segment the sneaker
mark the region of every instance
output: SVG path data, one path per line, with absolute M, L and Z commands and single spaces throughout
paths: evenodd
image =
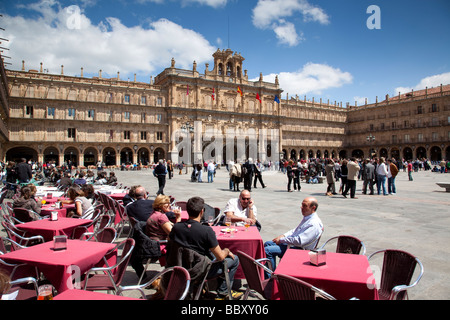
M 238 300 L 243 296 L 243 292 L 236 291 L 232 290 L 231 293 L 232 298 L 231 300 Z M 220 294 L 218 293 L 215 299 L 216 300 L 230 300 L 227 294 Z

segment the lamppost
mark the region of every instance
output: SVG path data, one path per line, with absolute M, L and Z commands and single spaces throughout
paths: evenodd
M 376 156 L 376 151 L 374 150 L 372 146 L 374 141 L 375 141 L 375 136 L 374 136 L 371 134 L 369 134 L 366 138 L 367 142 L 369 142 L 369 144 L 371 147 L 369 152 L 372 159 L 375 154 Z

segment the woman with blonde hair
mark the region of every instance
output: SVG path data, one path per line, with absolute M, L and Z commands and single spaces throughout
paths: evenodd
M 153 203 L 153 207 L 154 211 L 150 215 L 146 223 L 145 234 L 152 239 L 159 241 L 168 239 L 168 236 L 172 229 L 173 223 L 169 219 L 170 214 L 173 214 L 175 217 L 175 222 L 181 222 L 181 211 L 176 209 L 176 212 L 172 212 L 170 206 L 170 197 L 163 195 L 158 195 Z M 162 255 L 159 259 L 161 266 L 165 266 L 165 260 L 166 248 L 165 244 L 160 245 Z
M 172 229 L 173 223 L 170 218 L 174 218 L 175 223 L 181 221 L 181 213 L 178 209 L 176 213 L 172 211 L 170 205 L 170 197 L 165 195 L 158 195 L 155 199 L 153 203 L 153 208 L 154 210 L 149 217 L 147 221 L 146 228 L 146 234 L 151 238 L 155 240 L 165 240 Z

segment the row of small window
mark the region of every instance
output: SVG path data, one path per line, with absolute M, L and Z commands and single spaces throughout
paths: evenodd
M 437 118 L 432 118 L 431 121 L 431 125 L 435 126 L 439 125 L 439 119 Z M 403 127 L 405 128 L 409 128 L 411 126 L 409 120 L 405 120 L 403 123 Z M 422 121 L 422 119 L 418 119 L 417 122 L 417 127 L 420 127 L 425 124 Z M 391 129 L 397 129 L 397 122 L 395 121 L 394 120 L 391 124 Z M 385 125 L 384 123 L 380 123 L 380 130 L 384 130 L 385 129 Z M 374 125 L 372 124 L 370 124 L 370 130 L 374 130 Z M 450 116 L 448 116 L 447 124 L 450 124 Z
M 424 106 L 418 106 L 417 109 L 417 114 L 423 114 L 425 111 L 423 107 Z M 431 106 L 431 110 L 429 111 L 434 112 L 438 112 L 438 108 L 437 104 L 432 104 Z
M 47 110 L 47 116 L 50 117 L 54 117 L 56 108 L 54 107 L 48 107 Z M 75 117 L 75 108 L 68 108 L 67 111 L 67 116 L 72 118 Z M 31 116 L 33 115 L 33 106 L 26 106 L 26 115 Z M 127 111 L 123 111 L 123 118 L 128 121 L 131 117 L 131 112 Z M 87 113 L 88 118 L 90 118 L 94 119 L 95 114 L 95 110 L 91 109 L 87 111 Z M 145 123 L 147 115 L 144 111 L 142 114 L 141 112 L 141 121 Z M 162 121 L 162 117 L 161 113 L 156 115 L 156 119 L 157 123 Z M 113 111 L 110 111 L 109 119 L 113 119 Z
M 76 137 L 76 128 L 68 128 L 67 133 L 68 133 L 66 137 L 75 139 Z M 131 131 L 129 130 L 124 130 L 123 133 L 123 139 L 126 140 L 130 140 L 131 136 Z M 156 132 L 156 140 L 158 141 L 162 141 L 163 139 L 163 132 Z M 143 140 L 147 140 L 147 132 L 145 131 L 140 131 L 140 139 Z M 109 133 L 109 138 L 112 139 L 114 138 L 114 130 L 110 130 Z
M 431 142 L 432 141 L 438 141 L 440 140 L 439 133 L 435 132 L 432 132 Z M 424 135 L 421 133 L 420 132 L 417 136 L 417 141 L 415 142 L 425 142 Z M 409 134 L 405 134 L 404 137 L 404 143 L 412 142 Z M 392 135 L 392 143 L 396 143 L 399 142 L 398 139 L 397 135 Z M 450 130 L 448 133 L 448 137 L 450 140 Z

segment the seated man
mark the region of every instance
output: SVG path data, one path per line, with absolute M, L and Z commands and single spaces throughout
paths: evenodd
M 250 225 L 255 225 L 257 222 L 257 209 L 251 196 L 249 190 L 243 190 L 240 194 L 239 198 L 234 198 L 229 200 L 224 210 L 225 215 L 231 218 L 231 222 L 239 226 L 244 226 L 246 220 L 250 221 Z
M 147 199 L 147 193 L 144 187 L 140 186 L 135 189 L 135 202 L 129 203 L 126 207 L 127 215 L 134 218 L 138 221 L 147 221 L 150 215 L 153 211 L 153 200 Z
M 310 250 L 314 249 L 323 231 L 323 224 L 316 212 L 318 207 L 318 203 L 316 199 L 312 197 L 308 197 L 303 200 L 301 209 L 303 218 L 300 224 L 295 228 L 275 238 L 271 241 L 268 241 L 264 244 L 266 256 L 271 262 L 274 270 L 276 266 L 276 257 L 282 257 L 287 249 L 289 244 L 306 250 Z M 265 277 L 269 277 L 267 273 Z
M 212 260 L 216 258 L 219 262 L 224 260 L 228 269 L 230 284 L 232 286 L 234 276 L 239 265 L 239 259 L 227 248 L 221 249 L 213 229 L 200 223 L 202 217 L 204 212 L 204 200 L 199 197 L 194 197 L 189 199 L 186 206 L 189 215 L 189 219 L 175 224 L 172 229 L 169 235 L 170 240 L 182 247 L 190 249 L 203 256 L 205 256 Z M 227 298 L 227 286 L 226 281 L 220 277 L 218 278 L 217 299 L 223 299 Z M 214 263 L 209 271 L 207 278 L 213 278 L 223 273 L 223 264 L 219 263 Z M 241 297 L 243 293 L 232 291 L 232 298 L 237 299 Z

